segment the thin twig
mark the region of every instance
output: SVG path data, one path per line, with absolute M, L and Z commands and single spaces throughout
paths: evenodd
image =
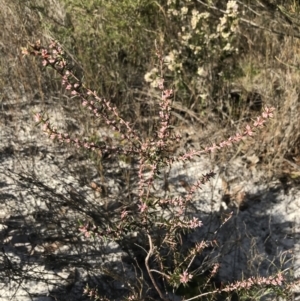
M 214 290 L 216 291 L 208 292 L 204 293 L 193 297 L 185 300 L 183 301 L 189 301 L 200 298 L 201 297 L 212 294 L 219 292 L 219 290 Z
M 155 280 L 149 267 L 149 260 L 152 255 L 154 250 L 152 240 L 150 235 L 148 233 L 149 245 L 149 250 L 147 255 L 145 259 L 145 265 L 149 276 L 151 280 L 153 285 L 158 293 L 161 299 L 166 300 L 164 301 L 169 301 L 169 300 L 165 298 L 158 286 Z
M 150 272 L 155 272 L 162 275 L 168 279 L 171 279 L 169 278 L 171 277 L 166 274 L 154 269 L 151 269 Z

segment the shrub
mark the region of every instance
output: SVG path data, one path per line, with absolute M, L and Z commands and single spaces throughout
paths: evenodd
M 202 175 L 198 181 L 189 187 L 187 193 L 183 196 L 169 197 L 166 193 L 158 196 L 155 190 L 155 180 L 175 162 L 192 161 L 197 157 L 230 147 L 249 137 L 253 137 L 256 131 L 263 127 L 268 120 L 273 117 L 274 107 L 265 107 L 262 113 L 252 124 L 245 125 L 243 131 L 220 142 L 199 150 L 191 150 L 179 155 L 173 154 L 174 142 L 180 139 L 180 136 L 173 134 L 170 122 L 171 107 L 174 91 L 165 86 L 164 77 L 165 69 L 168 65 L 160 49 L 156 47 L 156 54 L 158 58 L 158 68 L 160 76 L 157 82 L 161 97 L 159 105 L 159 121 L 156 125 L 151 137 L 144 138 L 133 125 L 121 117 L 118 108 L 89 88 L 79 79 L 72 72 L 69 67 L 69 59 L 58 42 L 52 41 L 49 48 L 45 48 L 38 42 L 22 50 L 24 55 L 30 54 L 41 58 L 43 65 L 56 71 L 62 77 L 62 84 L 71 95 L 80 99 L 83 106 L 87 108 L 95 118 L 99 118 L 112 130 L 118 134 L 120 145 L 112 146 L 103 141 L 97 143 L 84 139 L 80 139 L 61 132 L 51 125 L 48 118 L 38 112 L 34 115 L 37 123 L 41 124 L 44 132 L 52 139 L 72 145 L 78 148 L 86 148 L 100 158 L 104 158 L 108 155 L 116 159 L 120 156 L 130 157 L 134 161 L 137 183 L 137 193 L 130 203 L 124 203 L 120 211 L 114 213 L 110 224 L 99 226 L 96 221 L 81 223 L 78 230 L 87 238 L 93 237 L 100 240 L 115 240 L 135 254 L 132 263 L 135 267 L 137 275 L 136 283 L 127 286 L 129 293 L 127 300 L 137 300 L 154 298 L 168 301 L 171 293 L 184 296 L 188 300 L 203 298 L 209 299 L 223 295 L 255 290 L 260 287 L 273 291 L 282 291 L 291 287 L 284 285 L 282 272 L 266 277 L 252 277 L 244 280 L 219 286 L 213 280 L 218 271 L 219 265 L 216 260 L 211 260 L 209 266 L 205 264 L 195 267 L 194 260 L 199 259 L 207 248 L 217 248 L 217 241 L 204 239 L 186 248 L 185 243 L 189 233 L 202 226 L 202 222 L 188 210 L 196 191 L 208 182 L 215 174 L 211 171 Z M 105 296 L 99 296 L 96 288 L 87 287 L 84 292 L 94 299 L 101 298 L 106 301 Z M 230 214 L 223 222 L 223 225 L 231 218 Z
M 215 98 L 218 93 L 219 87 L 223 86 L 222 81 L 231 79 L 234 67 L 234 60 L 231 58 L 236 55 L 238 51 L 236 43 L 238 36 L 239 15 L 238 6 L 236 1 L 228 1 L 227 6 L 217 12 L 213 10 L 214 6 L 206 5 L 187 0 L 181 2 L 169 0 L 166 5 L 166 13 L 172 25 L 172 34 L 166 34 L 166 40 L 171 39 L 168 44 L 169 52 L 165 58 L 167 66 L 174 76 L 174 83 L 178 94 L 177 97 L 183 101 L 188 108 L 192 107 L 195 111 L 201 112 L 210 104 L 215 102 Z M 157 70 L 154 69 L 145 75 L 146 80 L 150 81 L 151 77 Z

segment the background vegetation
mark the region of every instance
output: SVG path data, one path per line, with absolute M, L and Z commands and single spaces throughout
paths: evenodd
M 237 130 L 241 121 L 248 120 L 266 104 L 274 105 L 278 110 L 277 118 L 266 137 L 259 137 L 262 143 L 256 145 L 260 154 L 260 163 L 264 163 L 272 175 L 279 170 L 294 178 L 299 178 L 299 170 L 295 164 L 299 163 L 300 141 L 298 116 L 299 112 L 298 86 L 299 76 L 299 4 L 295 1 L 238 1 L 238 9 L 236 14 L 232 9 L 226 12 L 226 1 L 135 1 L 127 0 L 117 1 L 87 0 L 83 1 L 53 0 L 49 1 L 37 0 L 33 1 L 1 0 L 2 7 L 1 18 L 3 29 L 1 33 L 1 86 L 4 99 L 12 90 L 15 95 L 30 94 L 33 98 L 45 100 L 45 95 L 55 94 L 59 96 L 61 89 L 60 84 L 41 76 L 37 65 L 21 59 L 20 47 L 38 37 L 45 40 L 51 37 L 59 40 L 73 58 L 77 75 L 89 86 L 97 89 L 98 93 L 108 98 L 120 107 L 123 115 L 135 122 L 146 135 L 154 121 L 151 117 L 158 110 L 155 102 L 157 95 L 145 91 L 150 82 L 155 86 L 156 68 L 154 58 L 155 40 L 169 60 L 167 80 L 176 87 L 176 97 L 173 106 L 173 117 L 179 126 L 186 128 L 200 128 L 207 130 L 197 139 L 205 139 L 212 135 L 223 135 Z

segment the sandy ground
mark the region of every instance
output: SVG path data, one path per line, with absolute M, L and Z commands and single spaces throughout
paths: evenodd
M 1 141 L 0 150 L 0 237 L 2 244 L 2 251 L 0 257 L 0 300 L 32 300 L 39 301 L 62 300 L 86 300 L 81 294 L 86 283 L 98 284 L 103 291 L 115 297 L 121 295 L 124 290 L 122 280 L 111 282 L 104 277 L 102 271 L 107 265 L 118 274 L 122 268 L 127 276 L 135 278 L 133 268 L 123 260 L 126 254 L 117 244 L 112 242 L 102 243 L 86 240 L 78 234 L 78 220 L 97 218 L 100 224 L 105 221 L 101 214 L 105 205 L 98 194 L 89 186 L 91 182 L 99 183 L 101 179 L 90 161 L 77 155 L 72 155 L 66 147 L 55 144 L 47 139 L 34 124 L 31 113 L 33 109 L 38 109 L 40 104 L 29 104 L 27 100 L 17 104 L 14 113 L 2 109 L 0 128 Z M 229 166 L 213 166 L 208 158 L 201 158 L 196 162 L 185 164 L 175 164 L 172 168 L 168 179 L 170 195 L 184 195 L 197 178 L 210 170 L 214 170 L 217 176 L 196 194 L 194 201 L 194 214 L 203 222 L 203 226 L 190 237 L 190 243 L 201 241 L 204 237 L 211 240 L 216 239 L 220 248 L 208 254 L 209 258 L 217 260 L 221 263 L 219 277 L 221 281 L 240 279 L 252 275 L 260 275 L 265 276 L 278 271 L 288 269 L 292 277 L 300 277 L 300 246 L 299 242 L 300 212 L 300 187 L 289 183 L 283 183 L 278 179 L 266 180 L 263 169 L 250 167 L 247 158 L 237 157 Z M 116 168 L 131 168 L 118 164 L 105 170 L 105 179 L 108 198 L 113 199 L 123 193 L 121 184 L 115 176 Z M 57 106 L 53 109 L 49 104 L 50 114 L 58 126 L 65 127 L 65 116 L 61 107 Z M 155 184 L 158 192 L 164 183 L 159 181 Z M 231 219 L 221 227 L 223 221 L 231 214 Z

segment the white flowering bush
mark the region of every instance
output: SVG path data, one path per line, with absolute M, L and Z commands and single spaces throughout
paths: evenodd
M 166 7 L 166 13 L 173 27 L 177 23 L 176 32 L 177 38 L 169 43 L 170 49 L 165 58 L 165 63 L 171 73 L 176 75 L 174 81 L 180 98 L 186 99 L 185 96 L 192 93 L 195 99 L 205 100 L 209 95 L 213 97 L 211 82 L 212 77 L 223 75 L 219 71 L 225 58 L 238 52 L 235 42 L 239 28 L 239 8 L 236 1 L 228 1 L 224 9 L 217 14 L 211 9 L 200 4 L 195 3 L 189 0 L 180 1 L 168 0 Z M 157 86 L 157 77 L 159 76 L 156 67 L 145 74 L 144 78 L 146 82 L 150 82 L 153 87 Z

